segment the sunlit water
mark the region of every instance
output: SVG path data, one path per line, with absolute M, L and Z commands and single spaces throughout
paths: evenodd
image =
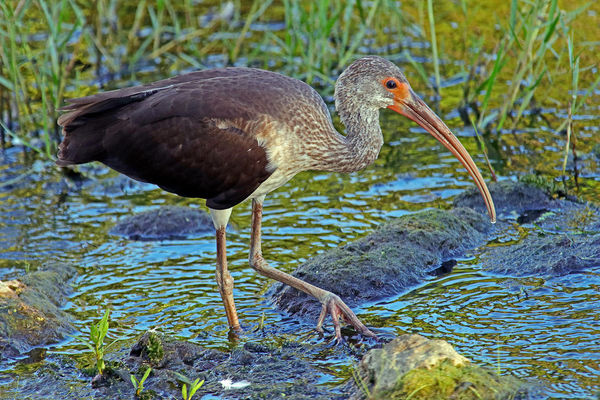
M 138 242 L 109 234 L 110 227 L 125 216 L 170 203 L 203 208 L 202 202 L 178 198 L 146 184 L 131 184 L 101 166 L 85 171 L 93 180 L 63 196 L 58 188 L 62 178 L 54 165 L 20 161 L 21 153 L 13 149 L 2 155 L 0 182 L 0 254 L 2 278 L 13 277 L 50 261 L 68 262 L 76 265 L 79 272 L 73 283 L 74 291 L 65 309 L 75 317 L 77 327 L 83 331 L 109 306 L 112 311 L 111 338 L 132 338 L 151 328 L 210 347 L 228 350 L 227 325 L 214 277 L 215 244 L 212 233 L 183 240 Z M 479 269 L 477 248 L 458 263 L 451 274 L 431 279 L 398 295 L 356 310 L 367 323 L 386 334 L 420 333 L 428 337 L 443 338 L 476 363 L 533 381 L 543 387 L 542 394 L 552 397 L 587 398 L 599 389 L 600 359 L 600 267 L 561 277 L 546 279 L 538 277 L 517 278 L 489 275 Z M 311 256 L 364 236 L 389 219 L 430 207 L 449 208 L 454 195 L 473 185 L 468 175 L 445 149 L 429 136 L 395 116 L 383 113 L 386 143 L 377 162 L 363 171 L 348 175 L 324 173 L 303 173 L 267 198 L 265 205 L 263 252 L 272 265 L 289 272 Z M 235 295 L 242 324 L 251 331 L 263 319 L 297 340 L 321 341 L 312 329 L 312 320 L 301 324 L 269 305 L 264 292 L 272 282 L 254 273 L 247 264 L 251 206 L 246 202 L 235 209 L 228 235 L 229 262 L 235 281 Z M 322 384 L 340 381 L 335 371 L 356 361 L 350 358 L 324 361 L 321 354 L 312 356 L 315 362 L 326 367 Z M 580 182 L 588 201 L 600 194 L 598 170 L 589 170 Z M 455 129 L 480 166 L 484 166 L 472 136 Z M 58 353 L 79 354 L 83 349 L 70 339 L 52 349 Z M 548 141 L 552 140 L 557 150 L 549 159 L 559 168 L 561 139 L 539 131 Z

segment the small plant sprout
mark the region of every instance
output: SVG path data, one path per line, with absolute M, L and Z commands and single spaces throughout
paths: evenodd
M 199 378 L 192 382 L 189 378 L 182 374 L 175 372 L 179 380 L 183 383 L 182 390 L 182 396 L 183 400 L 191 400 L 193 396 L 199 388 L 203 385 L 204 381 Z M 188 390 L 188 384 L 189 386 L 189 393 Z
M 136 396 L 140 396 L 144 388 L 144 383 L 145 381 L 148 377 L 152 369 L 151 367 L 148 367 L 145 372 L 142 378 L 138 381 L 134 374 L 130 374 L 130 378 L 133 386 L 136 391 Z
M 104 353 L 106 348 L 110 346 L 113 342 L 105 347 L 104 340 L 107 334 L 109 326 L 108 320 L 110 312 L 108 308 L 102 318 L 97 324 L 92 324 L 90 327 L 90 334 L 88 340 L 77 338 L 82 342 L 93 352 L 96 360 L 95 364 L 98 374 L 102 375 L 105 370 Z
M 199 377 L 195 381 L 190 384 L 190 389 L 188 395 L 187 385 L 184 383 L 182 387 L 182 396 L 183 400 L 191 400 L 193 396 L 199 388 L 203 385 L 204 381 L 203 379 L 201 382 Z

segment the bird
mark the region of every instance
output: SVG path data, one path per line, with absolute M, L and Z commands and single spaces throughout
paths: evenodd
M 309 170 L 348 173 L 363 169 L 375 161 L 384 142 L 378 116 L 381 109 L 390 109 L 416 122 L 450 151 L 465 167 L 481 193 L 492 223 L 496 218 L 492 197 L 480 172 L 468 152 L 445 124 L 413 90 L 398 65 L 380 56 L 367 56 L 354 61 L 339 75 L 334 88 L 335 108 L 346 131 L 342 134 L 335 129 L 328 107 L 317 91 L 303 81 L 267 70 L 243 67 L 229 67 L 200 70 L 149 83 L 67 100 L 57 121 L 62 128 L 63 137 L 59 146 L 56 164 L 61 167 L 97 161 L 136 180 L 154 184 L 167 191 L 183 197 L 205 199 L 215 228 L 216 244 L 216 279 L 230 331 L 242 332 L 233 297 L 233 280 L 227 266 L 226 227 L 234 206 L 251 198 L 252 206 L 249 264 L 257 272 L 315 297 L 322 305 L 315 329 L 322 333 L 325 320 L 330 314 L 337 340 L 342 341 L 341 322 L 349 323 L 361 336 L 377 337 L 353 312 L 339 296 L 270 266 L 263 256 L 261 246 L 261 223 L 265 196 L 285 184 L 299 172 Z

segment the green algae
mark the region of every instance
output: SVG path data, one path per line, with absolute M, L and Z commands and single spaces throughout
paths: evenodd
M 498 375 L 494 372 L 484 368 L 469 365 L 465 366 L 455 366 L 448 362 L 443 362 L 430 369 L 419 368 L 410 371 L 401 377 L 393 388 L 388 390 L 374 391 L 371 395 L 371 399 L 390 400 L 398 399 L 427 400 L 445 400 L 449 399 L 466 400 L 508 400 L 518 398 L 524 394 L 523 383 L 512 376 Z

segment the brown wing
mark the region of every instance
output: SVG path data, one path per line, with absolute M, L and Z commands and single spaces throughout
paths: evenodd
M 258 144 L 257 135 L 269 125 L 270 120 L 264 112 L 270 106 L 249 107 L 260 98 L 277 103 L 277 97 L 285 96 L 286 88 L 272 87 L 272 80 L 278 81 L 282 75 L 247 69 L 226 69 L 203 71 L 161 81 L 148 85 L 108 92 L 71 101 L 63 110 L 70 111 L 59 118 L 65 136 L 59 148 L 58 165 L 77 164 L 97 160 L 120 172 L 138 180 L 154 183 L 166 190 L 182 196 L 206 198 L 208 207 L 219 209 L 230 208 L 246 198 L 275 171 L 269 164 L 266 150 Z

